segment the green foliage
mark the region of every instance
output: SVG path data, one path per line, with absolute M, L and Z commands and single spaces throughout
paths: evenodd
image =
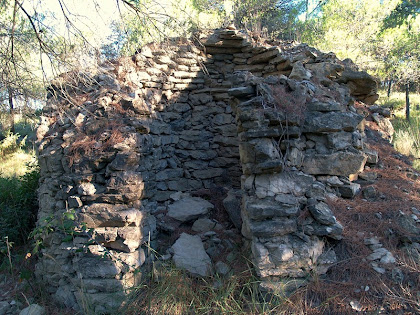
M 410 0 L 373 0 L 369 1 L 355 0 L 342 1 L 330 0 L 322 8 L 320 14 L 305 22 L 305 29 L 302 37 L 304 41 L 324 51 L 333 51 L 341 59 L 350 58 L 363 69 L 379 77 L 383 80 L 391 78 L 395 83 L 404 84 L 417 82 L 420 77 L 420 25 L 419 2 Z
M 20 245 L 26 243 L 29 235 L 35 225 L 38 210 L 37 197 L 37 192 L 39 176 L 39 171 L 38 166 L 32 165 L 29 171 L 23 176 L 16 178 L 0 178 L 0 240 L 7 236 L 10 242 L 12 242 L 16 245 Z
M 298 17 L 304 12 L 306 1 L 286 0 L 269 0 L 265 1 L 253 0 L 235 0 L 234 19 L 236 26 L 242 28 L 246 28 L 257 33 L 260 32 L 266 31 L 270 36 L 285 39 L 296 39 L 297 34 L 300 23 Z
M 420 2 L 417 0 L 402 0 L 391 13 L 384 19 L 383 24 L 383 29 L 394 28 L 403 25 L 408 19 L 416 17 L 420 12 Z
M 24 147 L 26 143 L 26 136 L 22 138 L 21 138 L 19 134 L 14 134 L 9 131 L 6 134 L 4 139 L 0 141 L 0 158 L 2 158 L 6 157 L 6 156 L 16 152 Z
M 224 16 L 223 5 L 216 10 L 210 9 L 214 6 L 217 6 L 218 1 L 213 2 L 188 0 L 183 1 L 147 0 L 140 0 L 132 3 L 132 10 L 122 14 L 121 20 L 113 22 L 111 26 L 113 33 L 108 39 L 108 43 L 101 47 L 101 51 L 108 57 L 114 58 L 123 55 L 133 55 L 137 49 L 150 42 L 162 41 L 169 37 L 186 36 L 190 36 L 192 32 L 200 28 L 212 28 L 219 27 L 222 23 Z
M 42 95 L 42 89 L 40 88 L 42 81 L 35 73 L 36 63 L 32 62 L 39 58 L 34 58 L 34 54 L 39 54 L 39 47 L 36 40 L 35 33 L 27 19 L 19 11 L 19 5 L 14 5 L 15 1 L 6 1 L 0 12 L 0 62 L 2 66 L 0 69 L 0 101 L 6 99 L 10 93 L 15 97 L 19 96 L 38 98 Z

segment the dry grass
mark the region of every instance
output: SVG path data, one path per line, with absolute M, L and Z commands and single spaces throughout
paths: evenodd
M 411 156 L 415 159 L 413 163 L 416 169 L 420 170 L 420 112 L 418 116 L 412 118 L 410 122 L 408 122 L 401 118 L 393 118 L 393 124 L 396 131 L 394 137 L 393 143 L 398 151 L 406 155 Z
M 27 165 L 35 160 L 35 152 L 31 151 L 27 152 L 23 150 L 18 150 L 18 151 L 8 156 L 4 159 L 0 160 L 0 176 L 9 178 L 12 177 L 18 177 L 24 175 L 28 169 Z
M 69 160 L 69 165 L 71 166 L 85 156 L 93 156 L 91 155 L 100 156 L 104 152 L 110 149 L 115 145 L 124 141 L 123 135 L 120 129 L 122 127 L 119 123 L 111 121 L 102 126 L 98 129 L 91 133 L 80 131 L 79 132 L 70 144 L 68 149 L 67 156 Z
M 416 93 L 410 93 L 411 121 L 407 122 L 405 119 L 405 93 L 401 92 L 393 92 L 389 98 L 386 95 L 386 91 L 379 91 L 380 97 L 378 101 L 380 105 L 392 108 L 394 117 L 392 120 L 393 125 L 395 129 L 395 133 L 393 143 L 398 151 L 403 154 L 414 157 L 415 159 L 413 163 L 416 169 L 420 170 L 420 94 Z
M 175 315 L 188 314 L 280 314 L 280 304 L 277 298 L 273 297 L 269 300 L 265 300 L 258 294 L 258 281 L 252 274 L 250 266 L 245 264 L 243 270 L 224 278 L 217 276 L 204 279 L 195 278 L 182 271 L 175 268 L 170 264 L 159 264 L 146 282 L 134 291 L 129 302 L 119 311 L 125 314 L 171 314 Z M 283 298 L 282 303 L 287 303 Z

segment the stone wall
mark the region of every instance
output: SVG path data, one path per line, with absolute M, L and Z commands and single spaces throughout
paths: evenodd
M 59 302 L 76 308 L 91 302 L 97 312 L 104 312 L 119 306 L 126 290 L 138 281 L 142 274 L 134 271 L 152 259 L 147 250 L 148 246 L 157 244 L 158 250 L 165 250 L 159 242 L 159 230 L 171 233 L 182 223 L 191 222 L 209 211 L 203 200 L 189 194 L 205 189 L 229 191 L 241 199 L 242 234 L 250 241 L 256 270 L 266 288 L 278 287 L 286 276 L 296 279 L 294 285 L 311 272 L 324 273 L 335 258 L 335 253 L 326 247 L 328 237 L 339 241 L 343 227 L 336 220 L 326 201 L 329 193 L 352 197 L 359 187 L 350 182 L 363 168 L 367 158 L 363 152 L 363 118 L 353 107 L 354 98 L 369 103 L 376 99 L 376 82 L 367 74 L 359 71 L 350 61 L 340 61 L 332 54 L 325 54 L 305 45 L 292 46 L 258 43 L 246 33 L 224 28 L 208 34 L 197 34 L 195 41 L 176 39 L 164 43 L 147 45 L 135 56 L 104 65 L 95 73 L 68 73 L 56 79 L 51 86 L 49 100 L 42 123 L 38 130 L 39 162 L 41 167 L 39 227 L 43 233 L 45 247 L 37 269 L 37 275 L 48 283 L 50 291 Z M 182 208 L 195 208 L 200 208 L 199 212 L 185 215 Z M 241 223 L 232 213 L 231 217 L 239 228 Z M 179 223 L 169 227 L 171 220 Z

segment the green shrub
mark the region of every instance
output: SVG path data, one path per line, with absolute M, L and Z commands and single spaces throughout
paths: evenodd
M 39 170 L 37 166 L 31 166 L 26 174 L 20 177 L 4 178 L 0 178 L 0 243 L 7 236 L 10 242 L 19 245 L 26 243 L 29 235 L 35 225 L 38 210 L 37 197 L 37 192 L 39 176 Z
M 26 142 L 26 135 L 22 140 L 18 133 L 15 133 L 7 132 L 4 139 L 0 141 L 0 158 L 4 158 L 6 156 L 16 152 L 24 147 Z

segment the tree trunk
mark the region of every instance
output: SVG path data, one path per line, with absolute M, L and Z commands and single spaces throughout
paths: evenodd
M 10 129 L 11 133 L 15 133 L 14 115 L 14 110 L 13 95 L 12 91 L 9 87 L 8 92 L 9 107 L 10 119 Z
M 409 91 L 409 87 L 410 87 L 409 83 L 406 83 L 405 87 L 406 97 L 406 119 L 409 123 L 410 119 L 410 108 Z
M 392 84 L 392 79 L 391 77 L 388 81 L 388 86 L 387 95 L 388 99 L 390 96 Z

